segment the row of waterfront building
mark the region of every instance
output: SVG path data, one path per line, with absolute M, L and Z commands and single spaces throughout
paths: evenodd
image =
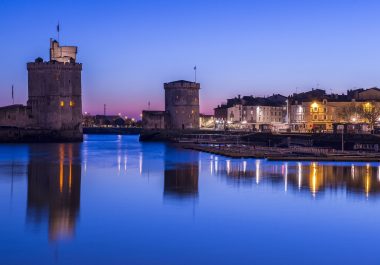
M 346 94 L 327 94 L 325 90 L 319 89 L 313 89 L 307 92 L 297 93 L 287 97 L 278 94 L 267 97 L 239 96 L 235 98 L 228 99 L 226 103 L 221 105 L 214 109 L 215 119 L 215 127 L 221 129 L 247 129 L 257 131 L 282 131 L 305 132 L 325 132 L 332 131 L 341 125 L 344 125 L 346 130 L 361 131 L 369 131 L 374 129 L 378 122 L 380 117 L 380 89 L 376 88 L 371 88 L 367 89 L 348 90 Z

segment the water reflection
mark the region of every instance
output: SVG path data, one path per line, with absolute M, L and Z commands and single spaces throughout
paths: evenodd
M 220 176 L 225 176 L 228 182 L 239 185 L 242 184 L 262 184 L 283 185 L 284 191 L 287 192 L 289 188 L 293 191 L 306 191 L 314 197 L 327 191 L 335 191 L 340 190 L 352 195 L 356 194 L 367 197 L 371 196 L 380 195 L 380 166 L 372 164 L 358 163 L 354 164 L 346 163 L 328 163 L 306 162 L 272 162 L 261 160 L 235 160 L 225 159 L 224 161 L 215 157 L 211 157 L 210 163 L 211 173 Z
M 41 225 L 46 222 L 48 223 L 49 240 L 55 240 L 72 238 L 74 234 L 77 218 L 79 214 L 80 204 L 81 176 L 81 167 L 79 159 L 79 145 L 73 144 L 55 144 L 53 145 L 35 145 L 30 147 L 30 159 L 28 165 L 28 180 L 27 203 L 27 219 L 28 223 L 36 225 Z
M 174 148 L 166 148 L 165 152 L 165 156 L 164 183 L 164 196 L 174 196 L 183 198 L 188 197 L 197 197 L 198 195 L 199 162 L 199 152 L 186 151 Z

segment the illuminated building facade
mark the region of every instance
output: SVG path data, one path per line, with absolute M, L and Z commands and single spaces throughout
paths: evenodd
M 265 98 L 248 96 L 240 97 L 240 94 L 238 97 L 227 100 L 227 104 L 223 104 L 214 109 L 216 126 L 220 129 L 227 127 L 231 129 L 246 129 L 258 131 L 267 131 L 265 130 L 276 131 L 285 130 L 286 126 L 287 108 L 286 97 L 279 95 L 275 95 Z
M 362 89 L 348 91 L 347 94 L 326 94 L 325 90 L 317 89 L 307 92 L 295 94 L 289 97 L 289 113 L 291 130 L 295 132 L 332 132 L 334 128 L 334 123 L 342 123 L 346 124 L 351 123 L 356 124 L 363 123 L 370 123 L 368 116 L 370 115 L 361 114 L 365 112 L 368 114 L 373 111 L 373 115 L 376 115 L 375 110 L 380 110 L 380 90 L 376 88 L 371 88 L 366 90 Z M 380 117 L 375 117 L 376 119 L 380 118 Z

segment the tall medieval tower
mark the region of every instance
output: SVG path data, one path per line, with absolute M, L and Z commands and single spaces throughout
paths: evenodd
M 27 63 L 28 77 L 28 99 L 27 106 L 31 109 L 32 127 L 50 131 L 58 137 L 73 140 L 80 140 L 83 138 L 82 131 L 82 110 L 81 87 L 81 76 L 82 64 L 76 62 L 77 47 L 73 46 L 60 46 L 56 40 L 50 40 L 50 60 L 44 63 L 41 58 L 37 58 L 34 63 Z
M 169 119 L 166 122 L 166 129 L 199 129 L 199 94 L 200 84 L 183 80 L 168 83 L 164 83 L 165 95 L 165 112 L 169 115 Z

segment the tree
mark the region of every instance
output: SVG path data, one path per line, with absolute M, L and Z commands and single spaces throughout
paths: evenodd
M 359 115 L 364 119 L 367 121 L 370 126 L 371 131 L 375 130 L 374 129 L 374 127 L 380 116 L 380 110 L 379 106 L 373 103 L 368 102 L 363 104 L 362 108 L 359 109 L 360 111 Z
M 360 107 L 355 104 L 356 103 L 353 103 L 348 106 L 343 107 L 338 110 L 337 115 L 343 122 L 350 122 L 351 120 L 355 121 L 359 119 L 360 117 Z

